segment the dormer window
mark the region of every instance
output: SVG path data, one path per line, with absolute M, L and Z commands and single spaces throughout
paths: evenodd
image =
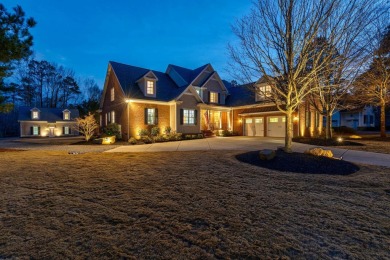
M 39 114 L 38 111 L 33 111 L 32 114 L 32 119 L 38 119 L 39 118 Z
M 70 111 L 68 110 L 64 110 L 63 113 L 63 120 L 70 120 Z
M 146 93 L 148 95 L 154 95 L 154 81 L 147 80 L 147 84 Z
M 260 101 L 268 99 L 271 97 L 271 86 L 267 85 L 269 86 L 264 86 L 258 87 L 258 89 L 256 95 L 256 101 Z
M 34 108 L 30 110 L 31 112 L 31 118 L 34 119 L 40 119 L 40 110 L 36 108 Z

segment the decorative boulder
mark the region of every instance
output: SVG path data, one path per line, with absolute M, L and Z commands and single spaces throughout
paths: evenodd
M 260 150 L 259 154 L 259 158 L 262 160 L 271 160 L 275 157 L 276 153 L 274 150 L 268 149 L 262 149 L 264 150 Z
M 333 156 L 333 154 L 331 150 L 327 150 L 320 148 L 312 148 L 304 152 L 307 154 L 311 154 L 315 156 L 322 156 L 330 158 L 334 157 Z

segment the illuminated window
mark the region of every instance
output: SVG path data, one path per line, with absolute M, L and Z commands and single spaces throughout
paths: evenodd
M 32 118 L 34 119 L 38 119 L 39 118 L 39 114 L 38 111 L 33 111 L 32 114 Z
M 183 112 L 183 124 L 188 125 L 195 125 L 196 123 L 196 114 L 195 110 L 189 109 L 184 109 Z
M 115 123 L 115 111 L 111 111 L 111 123 Z
M 283 117 L 282 120 L 282 122 L 286 122 L 286 117 Z
M 255 123 L 263 123 L 263 119 L 261 118 L 256 118 L 255 121 Z
M 154 82 L 152 81 L 147 81 L 147 88 L 146 93 L 149 95 L 153 95 L 154 93 Z
M 114 88 L 111 88 L 111 101 L 114 101 L 115 97 L 115 92 Z
M 32 134 L 35 135 L 39 135 L 39 127 L 37 126 L 33 126 L 33 129 Z
M 270 117 L 269 120 L 270 123 L 278 123 L 279 119 L 278 121 L 279 118 L 275 117 Z
M 247 118 L 246 120 L 245 118 L 245 123 L 250 124 L 253 122 L 252 119 L 253 118 Z
M 218 93 L 216 92 L 210 92 L 210 103 L 218 103 Z
M 68 112 L 64 112 L 64 120 L 70 120 L 70 113 Z
M 156 109 L 152 108 L 154 109 L 146 109 L 147 113 L 146 111 L 146 123 L 149 125 L 155 125 L 156 123 Z
M 65 126 L 64 129 L 64 135 L 69 135 L 70 134 L 69 127 L 70 126 Z
M 258 90 L 256 94 L 256 101 L 267 99 L 271 97 L 271 86 L 260 86 L 262 87 L 258 87 Z

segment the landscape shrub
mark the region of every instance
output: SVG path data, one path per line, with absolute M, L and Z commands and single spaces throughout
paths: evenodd
M 356 130 L 352 128 L 344 126 L 340 126 L 342 127 L 333 127 L 333 129 L 334 133 L 341 134 L 356 134 Z
M 104 129 L 104 134 L 107 136 L 115 136 L 117 140 L 119 140 L 121 139 L 121 135 L 119 127 L 119 125 L 115 123 L 109 123 Z
M 171 133 L 171 127 L 170 126 L 166 126 L 164 130 L 165 134 L 168 135 Z
M 154 141 L 151 137 L 147 136 L 143 136 L 141 139 L 142 142 L 146 144 L 150 144 L 154 142 Z
M 154 142 L 164 142 L 168 140 L 162 135 L 158 135 L 154 137 L 153 138 Z
M 236 131 L 223 130 L 221 135 L 224 137 L 233 136 L 238 136 L 238 132 Z
M 156 126 L 152 128 L 150 132 L 151 134 L 151 136 L 155 137 L 159 135 L 160 133 L 160 128 Z
M 138 141 L 133 137 L 132 137 L 127 141 L 131 144 L 134 145 L 138 143 Z
M 140 129 L 138 132 L 138 133 L 141 137 L 148 136 L 149 136 L 149 133 L 148 129 Z

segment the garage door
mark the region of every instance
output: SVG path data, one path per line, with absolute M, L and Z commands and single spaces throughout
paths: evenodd
M 246 118 L 244 128 L 245 126 L 244 132 L 246 136 L 264 136 L 264 118 L 262 117 L 257 117 L 255 118 Z
M 273 137 L 284 137 L 285 135 L 285 116 L 270 116 L 272 117 L 268 117 L 268 124 L 267 126 L 268 136 Z

